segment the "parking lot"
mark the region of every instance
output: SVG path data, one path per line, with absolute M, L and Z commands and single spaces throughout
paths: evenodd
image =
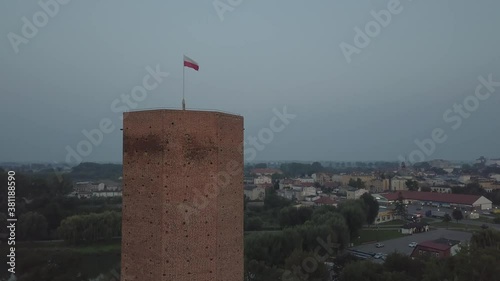
M 353 249 L 369 253 L 380 253 L 389 254 L 395 251 L 408 255 L 410 255 L 413 249 L 407 245 L 412 242 L 416 242 L 419 243 L 424 241 L 437 239 L 442 238 L 463 241 L 461 242 L 469 241 L 472 235 L 471 233 L 465 232 L 442 229 L 437 229 L 422 233 L 415 234 L 382 242 L 385 246 L 381 248 L 376 248 L 374 243 L 366 244 L 358 246 L 351 248 Z

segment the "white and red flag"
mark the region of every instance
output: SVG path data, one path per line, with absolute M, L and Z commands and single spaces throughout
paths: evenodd
M 196 62 L 190 58 L 184 55 L 184 67 L 188 67 L 193 69 L 197 71 L 199 70 L 199 66 L 197 62 Z

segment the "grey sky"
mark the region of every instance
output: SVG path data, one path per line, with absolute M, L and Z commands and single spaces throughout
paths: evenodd
M 275 134 L 273 141 L 257 154 L 256 160 L 395 160 L 417 149 L 414 139 L 430 138 L 433 128 L 442 128 L 449 138 L 427 158 L 472 159 L 480 155 L 499 157 L 500 87 L 454 131 L 443 119 L 443 113 L 475 92 L 479 76 L 487 77 L 491 72 L 494 81 L 500 81 L 499 0 L 454 0 L 447 1 L 401 0 L 402 12 L 393 16 L 390 24 L 348 63 L 339 46 L 342 41 L 354 45 L 355 27 L 363 28 L 373 18 L 369 11 L 387 9 L 387 1 L 319 0 L 315 1 L 291 0 L 284 1 L 244 0 L 221 20 L 211 1 L 117 1 L 72 1 L 60 7 L 59 12 L 15 53 L 8 37 L 9 31 L 22 36 L 22 16 L 31 20 L 34 14 L 42 9 L 36 1 L 0 1 L 0 161 L 64 161 L 68 145 L 74 148 L 84 137 L 81 131 L 98 128 L 100 119 L 108 118 L 121 129 L 120 115 L 111 111 L 110 106 L 113 101 L 142 83 L 148 65 L 171 73 L 137 108 L 180 107 L 182 87 L 182 53 L 200 63 L 199 73 L 186 68 L 187 108 L 218 109 L 244 115 L 246 137 L 258 135 L 259 130 L 268 126 L 274 109 L 287 107 L 289 112 L 298 115 L 283 131 Z M 110 132 L 84 161 L 121 161 L 121 130 Z

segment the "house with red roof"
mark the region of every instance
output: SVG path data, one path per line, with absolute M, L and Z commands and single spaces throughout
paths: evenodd
M 337 203 L 338 204 L 336 200 L 327 196 L 323 196 L 318 199 L 314 201 L 315 205 L 318 206 L 325 206 L 323 205 L 333 206 L 337 207 Z
M 483 210 L 487 210 L 492 208 L 492 201 L 491 201 L 483 196 L 478 195 L 456 194 L 443 193 L 429 192 L 407 191 L 402 191 L 398 192 L 381 194 L 379 195 L 391 202 L 397 201 L 399 194 L 403 197 L 405 201 L 416 201 L 429 203 L 446 204 L 475 208 Z
M 439 258 L 449 257 L 454 255 L 458 252 L 460 245 L 460 241 L 456 240 L 452 240 L 444 238 L 440 238 L 438 239 L 429 241 L 425 241 L 420 243 L 415 247 L 410 256 L 412 257 L 427 256 L 433 256 Z

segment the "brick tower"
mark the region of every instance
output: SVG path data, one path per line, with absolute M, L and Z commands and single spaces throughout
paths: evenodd
M 166 281 L 243 281 L 243 117 L 218 112 L 175 110 L 153 110 L 124 113 L 123 138 L 123 200 L 121 281 L 161 280 Z

